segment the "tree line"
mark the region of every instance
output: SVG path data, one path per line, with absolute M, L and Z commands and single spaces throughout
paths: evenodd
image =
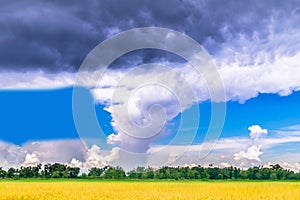
M 43 179 L 58 178 L 64 178 L 103 179 L 172 179 L 176 180 L 185 179 L 216 180 L 226 180 L 230 179 L 245 180 L 300 180 L 300 173 L 283 168 L 278 164 L 267 167 L 259 166 L 246 169 L 242 169 L 235 167 L 228 167 L 222 168 L 210 166 L 211 167 L 203 167 L 199 165 L 192 167 L 173 167 L 165 166 L 158 169 L 154 169 L 150 167 L 147 168 L 143 167 L 138 167 L 126 173 L 121 167 L 106 166 L 101 168 L 94 167 L 89 169 L 87 173 L 80 173 L 80 168 L 76 167 L 72 167 L 59 163 L 45 164 L 44 166 L 40 165 L 16 168 L 11 167 L 7 171 L 0 167 L 0 179 L 9 178 L 9 179 L 32 178 L 39 178 Z

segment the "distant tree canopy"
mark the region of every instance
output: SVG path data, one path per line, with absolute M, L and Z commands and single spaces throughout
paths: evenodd
M 58 163 L 46 164 L 43 166 L 39 164 L 35 166 L 31 166 L 16 168 L 12 167 L 6 170 L 0 167 L 0 178 L 11 178 L 15 179 L 24 178 L 40 178 L 44 179 L 55 178 L 87 178 L 91 179 L 95 178 L 102 179 L 172 179 L 176 180 L 185 179 L 193 179 L 206 180 L 210 179 L 215 180 L 231 180 L 235 179 L 248 180 L 300 180 L 300 173 L 285 169 L 278 164 L 267 167 L 257 166 L 259 167 L 253 167 L 246 169 L 242 169 L 235 167 L 230 167 L 220 168 L 211 166 L 207 168 L 201 166 L 187 167 L 173 167 L 165 166 L 158 169 L 139 167 L 126 173 L 121 167 L 106 166 L 102 168 L 98 168 L 94 167 L 89 169 L 87 175 L 86 173 L 80 174 L 80 168 L 76 167 L 72 167 Z

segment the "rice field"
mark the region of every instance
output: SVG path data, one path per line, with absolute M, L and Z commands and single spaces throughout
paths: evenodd
M 154 200 L 159 199 L 173 200 L 174 199 L 203 199 L 207 200 L 212 199 L 216 200 L 237 199 L 242 200 L 265 199 L 279 199 L 300 200 L 300 182 L 207 182 L 185 181 L 142 182 L 134 181 L 53 181 L 23 182 L 21 181 L 0 181 L 0 200 L 34 200 L 47 199 L 51 200 L 80 199 L 88 200 L 115 199 L 130 200 L 135 199 L 139 199 L 143 200 L 148 199 Z

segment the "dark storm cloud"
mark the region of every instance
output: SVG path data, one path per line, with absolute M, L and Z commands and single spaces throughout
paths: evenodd
M 51 72 L 62 71 L 75 71 L 89 52 L 99 43 L 112 34 L 133 28 L 149 26 L 155 26 L 169 28 L 185 33 L 198 41 L 202 44 L 209 39 L 213 42 L 206 46 L 211 54 L 218 52 L 218 45 L 226 41 L 228 35 L 245 34 L 251 36 L 255 31 L 262 39 L 268 36 L 267 26 L 271 20 L 286 21 L 292 14 L 299 18 L 299 1 L 233 1 L 218 1 L 214 0 L 200 1 L 173 0 L 157 1 L 141 1 L 137 0 L 123 1 L 109 0 L 93 1 L 69 1 L 65 0 L 45 1 L 30 0 L 24 1 L 14 1 L 2 0 L 0 4 L 0 71 L 14 70 L 21 71 L 27 71 L 33 69 L 40 69 Z M 152 60 L 151 56 L 156 57 L 157 53 L 148 54 L 142 53 L 135 56 L 135 59 L 146 60 Z M 226 34 L 223 32 L 226 27 Z

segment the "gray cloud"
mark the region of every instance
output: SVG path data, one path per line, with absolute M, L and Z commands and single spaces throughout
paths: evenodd
M 206 47 L 211 54 L 217 54 L 223 48 L 222 44 L 231 39 L 232 40 L 242 34 L 251 39 L 256 33 L 261 42 L 268 39 L 269 33 L 268 25 L 273 21 L 279 22 L 284 29 L 300 27 L 295 23 L 299 21 L 300 6 L 298 1 L 292 0 L 283 2 L 273 1 L 201 1 L 185 0 L 147 1 L 110 1 L 106 0 L 98 1 L 91 0 L 87 2 L 77 1 L 41 1 L 31 0 L 24 2 L 1 0 L 0 13 L 0 71 L 26 71 L 37 68 L 48 72 L 67 71 L 75 71 L 89 52 L 98 44 L 106 38 L 115 33 L 134 28 L 148 26 L 156 26 L 168 28 L 183 32 L 195 39 Z M 140 59 L 142 63 L 151 60 L 161 53 L 140 53 L 131 58 Z M 171 58 L 167 54 L 166 59 Z M 278 32 L 283 31 L 278 28 Z

